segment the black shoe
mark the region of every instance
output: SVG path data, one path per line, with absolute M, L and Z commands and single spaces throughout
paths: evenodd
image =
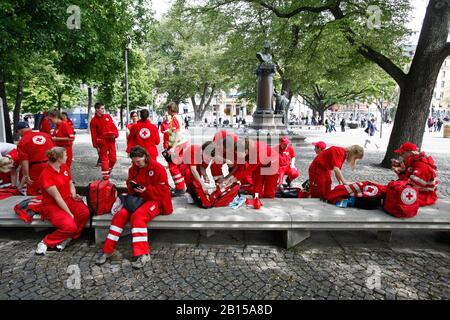
M 182 190 L 172 189 L 171 192 L 171 196 L 174 197 L 179 197 L 184 196 L 184 195 L 186 191 L 184 189 Z

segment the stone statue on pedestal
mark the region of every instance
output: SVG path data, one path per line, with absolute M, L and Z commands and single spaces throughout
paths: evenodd
M 275 98 L 276 96 L 275 110 L 275 114 L 284 114 L 284 113 L 286 109 L 289 104 L 289 100 L 287 96 L 287 92 L 283 90 L 281 94 L 278 94 L 274 93 Z

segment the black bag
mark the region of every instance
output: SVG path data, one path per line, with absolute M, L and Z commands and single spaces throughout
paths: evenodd
M 279 188 L 277 189 L 275 197 L 278 198 L 299 198 L 299 196 L 300 188 L 296 188 L 292 187 L 294 188 Z
M 307 180 L 302 184 L 302 188 L 305 192 L 309 192 L 310 187 L 310 183 L 309 179 Z
M 143 198 L 127 194 L 120 194 L 119 197 L 121 201 L 123 206 L 128 212 L 133 213 L 146 201 Z
M 165 149 L 162 153 L 162 155 L 166 161 L 168 163 L 172 163 L 172 158 L 170 153 L 166 150 Z
M 382 207 L 382 198 L 380 197 L 376 197 L 370 198 L 366 197 L 366 198 L 359 197 L 355 197 L 354 207 L 357 208 L 367 210 L 374 210 L 378 209 Z
M 368 134 L 369 132 L 369 127 L 368 127 L 363 131 Z

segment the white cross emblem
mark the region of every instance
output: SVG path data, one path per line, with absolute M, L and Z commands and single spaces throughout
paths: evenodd
M 46 142 L 46 138 L 42 136 L 38 135 L 39 136 L 34 136 L 32 139 L 33 143 L 37 145 L 44 145 Z
M 64 171 L 64 175 L 68 177 L 68 172 L 66 171 Z
M 401 198 L 402 202 L 407 205 L 411 205 L 415 203 L 417 199 L 417 191 L 411 188 L 406 188 L 402 191 Z

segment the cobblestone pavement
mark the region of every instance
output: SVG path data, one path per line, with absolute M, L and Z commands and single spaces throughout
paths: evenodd
M 378 241 L 375 232 L 362 231 L 348 232 L 313 232 L 311 238 L 294 249 L 286 250 L 279 247 L 277 242 L 282 236 L 275 232 L 238 232 L 222 233 L 206 239 L 196 231 L 175 232 L 160 230 L 151 232 L 152 260 L 141 270 L 132 270 L 131 265 L 131 240 L 129 235 L 120 240 L 114 260 L 99 268 L 94 262 L 101 246 L 92 243 L 93 235 L 87 230 L 83 237 L 60 253 L 52 252 L 43 257 L 34 256 L 36 245 L 49 230 L 34 233 L 31 229 L 1 229 L 0 234 L 0 299 L 228 299 L 450 299 L 450 237 L 448 233 L 426 232 L 394 232 L 393 239 L 389 244 Z M 86 135 L 77 135 L 79 142 L 75 147 L 74 180 L 79 186 L 100 177 L 100 168 L 94 168 L 96 157 Z M 343 171 L 351 181 L 372 179 L 383 182 L 395 178 L 391 172 L 372 165 L 381 162 L 382 153 L 369 150 L 355 172 Z M 439 167 L 441 197 L 450 197 L 448 148 L 443 151 L 431 152 Z M 300 155 L 297 160 L 302 175 L 300 181 L 304 180 L 308 164 L 313 157 L 312 146 L 304 145 L 298 149 Z M 115 181 L 119 184 L 125 180 L 129 161 L 123 151 L 119 153 L 119 163 L 113 174 Z M 318 134 L 309 140 L 313 141 L 323 137 Z M 123 138 L 119 143 L 119 148 L 124 149 Z M 350 137 L 345 144 L 351 144 Z
M 289 251 L 269 246 L 261 247 L 222 246 L 186 244 L 182 245 L 158 244 L 153 248 L 151 262 L 141 270 L 132 270 L 130 262 L 131 242 L 129 237 L 119 243 L 118 252 L 112 261 L 99 268 L 93 263 L 100 246 L 91 244 L 87 239 L 79 241 L 60 253 L 52 252 L 43 257 L 34 256 L 36 239 L 0 241 L 0 299 L 298 299 L 450 299 L 450 255 L 448 250 L 416 248 L 390 248 L 380 245 L 372 247 L 334 246 L 323 247 L 312 244 Z

